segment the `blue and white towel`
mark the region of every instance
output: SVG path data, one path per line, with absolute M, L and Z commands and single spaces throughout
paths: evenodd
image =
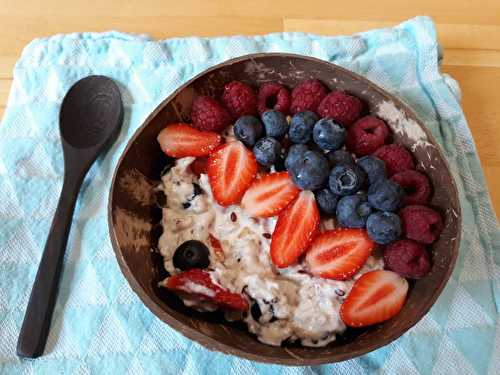
M 498 374 L 500 367 L 500 331 L 499 318 L 500 296 L 500 234 L 472 137 L 460 105 L 460 92 L 457 83 L 439 71 L 439 47 L 434 26 L 429 18 L 419 17 L 393 28 L 376 30 L 351 36 L 330 37 L 299 33 L 280 33 L 254 37 L 184 38 L 155 41 L 146 36 L 129 35 L 115 32 L 60 35 L 33 41 L 25 49 L 15 68 L 13 84 L 4 118 L 0 124 L 0 374 L 104 374 L 111 373 L 148 374 L 328 374 L 337 373 L 360 374 L 377 372 L 391 374 Z M 108 236 L 106 205 L 112 172 L 127 140 L 150 112 L 178 86 L 206 68 L 231 58 L 251 53 L 279 51 L 310 55 L 336 63 L 365 76 L 408 102 L 420 116 L 442 146 L 459 187 L 463 216 L 462 244 L 455 272 L 436 304 L 423 320 L 394 343 L 360 358 L 338 364 L 306 368 L 265 365 L 209 351 L 185 338 L 156 318 L 133 293 L 119 270 Z M 45 356 L 32 361 L 16 359 L 15 345 L 32 284 L 62 184 L 63 161 L 58 132 L 58 115 L 61 99 L 74 81 L 91 74 L 108 75 L 120 84 L 126 108 L 124 125 L 118 140 L 109 152 L 93 166 L 86 179 L 76 207 L 61 287 Z

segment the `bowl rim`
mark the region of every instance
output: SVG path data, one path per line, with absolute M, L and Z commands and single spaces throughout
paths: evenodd
M 329 61 L 309 56 L 290 53 L 256 53 L 241 56 L 223 61 L 201 72 L 182 84 L 158 104 L 155 109 L 151 112 L 128 140 L 114 168 L 108 199 L 108 224 L 109 234 L 114 252 L 121 270 L 133 291 L 150 311 L 169 326 L 189 339 L 195 341 L 211 351 L 218 351 L 247 359 L 265 363 L 294 366 L 303 366 L 318 365 L 339 362 L 355 358 L 380 348 L 389 344 L 404 334 L 423 318 L 435 303 L 446 285 L 455 267 L 460 247 L 462 227 L 462 215 L 458 189 L 450 167 L 441 147 L 423 121 L 418 117 L 409 104 L 359 74 L 349 70 Z M 233 64 L 265 57 L 297 58 L 327 65 L 332 65 L 354 80 L 359 81 L 393 102 L 398 106 L 404 108 L 407 116 L 418 124 L 430 141 L 436 148 L 450 176 L 453 196 L 452 200 L 457 201 L 457 233 L 452 252 L 450 265 L 444 274 L 441 282 L 433 291 L 429 301 L 404 330 L 399 330 L 385 337 L 379 341 L 375 341 L 361 348 L 348 353 L 338 354 L 332 352 L 332 356 L 304 360 L 287 348 L 283 349 L 291 356 L 287 358 L 279 358 L 263 355 L 257 355 L 222 343 L 180 322 L 165 311 L 146 294 L 129 267 L 124 258 L 117 239 L 113 223 L 113 214 L 114 196 L 118 171 L 126 155 L 135 141 L 155 116 L 184 89 L 201 77 L 216 70 Z

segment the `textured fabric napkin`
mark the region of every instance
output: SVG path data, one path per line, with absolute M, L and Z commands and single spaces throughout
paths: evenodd
M 500 286 L 500 236 L 473 141 L 460 105 L 460 92 L 456 81 L 439 72 L 440 49 L 431 19 L 420 17 L 390 29 L 377 30 L 348 37 L 330 37 L 298 33 L 283 33 L 252 37 L 205 38 L 180 38 L 156 42 L 147 37 L 116 33 L 59 35 L 34 41 L 27 46 L 15 68 L 13 85 L 5 115 L 0 125 L 0 374 L 79 374 L 110 373 L 151 374 L 330 374 L 340 372 L 355 374 L 379 372 L 393 374 L 427 374 L 431 373 L 494 374 L 500 367 L 500 328 L 499 324 Z M 443 293 L 429 314 L 411 330 L 392 344 L 360 358 L 334 365 L 306 368 L 265 365 L 209 351 L 185 338 L 164 324 L 145 308 L 129 287 L 118 267 L 108 236 L 106 206 L 112 171 L 127 140 L 150 112 L 179 85 L 206 68 L 230 58 L 251 53 L 272 51 L 293 52 L 332 61 L 365 76 L 406 100 L 418 113 L 443 147 L 459 188 L 463 214 L 462 246 L 455 271 Z M 104 74 L 119 82 L 126 108 L 125 120 L 119 139 L 108 153 L 97 161 L 85 180 L 76 209 L 61 286 L 45 356 L 33 361 L 16 359 L 15 344 L 32 284 L 62 184 L 63 162 L 58 133 L 58 112 L 62 96 L 75 81 L 90 74 Z

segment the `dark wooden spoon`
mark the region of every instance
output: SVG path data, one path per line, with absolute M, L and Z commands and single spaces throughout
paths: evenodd
M 95 160 L 117 137 L 123 121 L 123 106 L 119 89 L 111 79 L 103 76 L 89 76 L 75 83 L 66 94 L 61 107 L 59 120 L 64 160 L 64 181 L 59 201 L 33 286 L 17 345 L 17 353 L 19 357 L 34 358 L 40 356 L 44 351 L 57 294 L 62 265 L 76 200 L 84 177 Z

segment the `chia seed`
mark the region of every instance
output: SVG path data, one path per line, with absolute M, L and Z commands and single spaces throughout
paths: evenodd
M 271 239 L 272 235 L 271 237 L 271 234 L 266 232 L 266 233 L 261 234 L 264 236 L 262 237 L 265 237 L 267 239 Z
M 237 220 L 237 216 L 233 211 L 230 216 L 230 218 L 232 222 L 236 222 Z

